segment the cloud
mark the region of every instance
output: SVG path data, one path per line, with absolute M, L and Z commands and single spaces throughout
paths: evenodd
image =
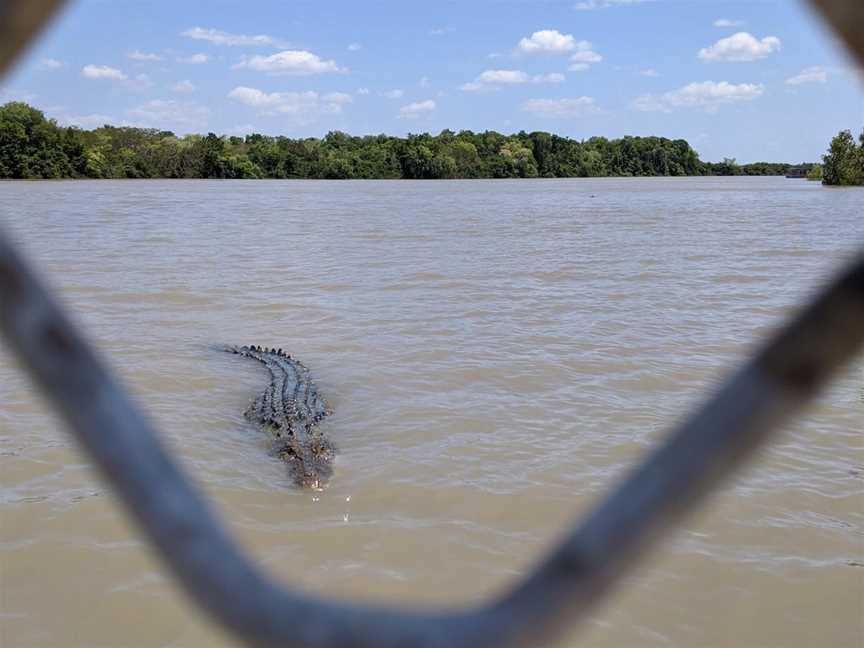
M 566 80 L 566 75 L 559 73 L 547 73 L 533 76 L 531 80 L 536 83 L 558 83 L 562 82 Z
M 655 1 L 653 0 L 583 0 L 576 3 L 574 8 L 577 10 L 589 10 L 602 9 L 614 7 L 627 6 L 645 3 Z
M 51 71 L 59 69 L 65 66 L 65 62 L 57 59 L 49 58 L 43 58 L 37 65 L 37 69 L 44 71 Z
M 524 72 L 516 70 L 486 70 L 479 75 L 476 79 L 477 82 L 483 84 L 513 84 L 524 83 L 528 81 L 530 77 Z
M 724 81 L 719 82 L 709 81 L 691 83 L 681 88 L 659 95 L 646 94 L 639 97 L 632 104 L 634 109 L 645 112 L 671 112 L 677 108 L 702 108 L 709 112 L 716 112 L 720 105 L 750 101 L 758 98 L 764 94 L 764 87 L 760 84 L 734 84 Z
M 189 80 L 182 80 L 175 83 L 171 86 L 171 91 L 185 93 L 196 91 L 197 87 Z
M 137 107 L 127 110 L 126 114 L 138 125 L 160 129 L 186 132 L 203 129 L 206 125 L 210 113 L 210 109 L 194 102 L 158 99 L 149 101 Z
M 88 64 L 83 67 L 81 71 L 81 75 L 90 79 L 106 79 L 119 81 L 126 80 L 128 77 L 121 70 L 103 65 L 98 65 Z
M 203 64 L 207 63 L 211 59 L 208 55 L 201 53 L 197 53 L 186 57 L 181 57 L 177 58 L 177 62 L 188 64 Z
M 428 76 L 424 76 L 419 80 L 418 85 L 422 88 L 428 88 L 430 85 L 430 80 Z
M 593 50 L 593 45 L 588 41 L 583 40 L 575 43 L 575 51 L 570 57 L 571 64 L 568 69 L 572 71 L 583 71 L 589 68 L 591 64 L 602 62 L 603 57 Z
M 153 53 L 149 53 L 138 50 L 134 50 L 126 54 L 129 59 L 140 61 L 159 61 L 163 60 L 163 57 L 157 54 Z
M 517 52 L 524 54 L 563 54 L 577 49 L 577 44 L 573 36 L 568 34 L 566 35 L 554 30 L 547 29 L 534 32 L 528 37 L 523 37 L 519 42 L 517 46 Z
M 494 90 L 506 85 L 524 84 L 529 82 L 540 83 L 557 83 L 562 81 L 566 78 L 563 74 L 557 73 L 540 74 L 533 77 L 522 71 L 516 70 L 487 70 L 476 77 L 474 81 L 463 84 L 460 88 L 464 91 L 473 91 Z
M 522 110 L 541 118 L 564 119 L 570 119 L 585 116 L 599 112 L 594 98 L 585 96 L 575 98 L 553 99 L 532 99 L 527 101 L 521 106 Z
M 313 91 L 297 92 L 281 92 L 267 93 L 255 88 L 239 86 L 229 92 L 228 97 L 250 107 L 257 109 L 260 114 L 268 116 L 290 116 L 296 124 L 308 124 L 314 122 L 320 115 L 341 113 L 344 106 L 353 102 L 353 98 L 349 94 L 336 92 L 321 94 Z
M 355 90 L 356 94 L 361 95 L 368 95 L 370 94 L 370 90 L 368 88 L 362 87 Z
M 194 27 L 181 32 L 180 35 L 191 39 L 206 41 L 212 44 L 222 46 L 268 46 L 278 48 L 286 48 L 291 46 L 287 42 L 269 35 L 255 35 L 235 34 L 211 28 Z
M 781 49 L 781 40 L 774 36 L 768 36 L 759 40 L 747 32 L 739 32 L 720 40 L 710 47 L 701 49 L 698 53 L 698 58 L 705 62 L 749 62 L 764 58 Z
M 727 28 L 743 26 L 746 22 L 742 20 L 721 18 L 714 21 L 713 25 L 718 28 Z
M 361 50 L 363 46 L 359 43 L 352 43 L 348 45 L 347 50 L 352 52 Z
M 37 94 L 25 90 L 15 89 L 4 89 L 0 88 L 0 101 L 5 102 L 15 101 L 18 102 L 33 103 L 38 98 Z
M 642 76 L 653 78 L 659 77 L 660 75 L 658 71 L 652 68 L 647 68 L 639 71 L 639 74 Z
M 430 99 L 418 102 L 414 102 L 401 107 L 399 111 L 399 118 L 410 119 L 415 119 L 434 111 L 437 107 L 435 101 Z
M 148 90 L 154 86 L 153 82 L 147 74 L 140 74 L 130 79 L 125 73 L 118 69 L 102 65 L 94 65 L 90 64 L 83 67 L 81 71 L 81 75 L 86 78 L 94 80 L 106 80 L 117 82 L 128 90 L 139 92 L 143 92 Z
M 391 99 L 399 99 L 404 95 L 404 91 L 400 89 L 395 89 L 387 91 L 381 93 L 381 96 Z
M 281 74 L 302 76 L 327 73 L 346 72 L 347 70 L 338 66 L 333 60 L 326 61 L 311 52 L 302 50 L 285 50 L 269 56 L 254 56 L 250 58 L 245 58 L 239 63 L 233 66 L 232 69 L 240 69 L 244 68 L 272 74 Z
M 824 68 L 820 66 L 813 66 L 804 69 L 796 75 L 790 78 L 786 79 L 785 84 L 793 86 L 809 83 L 826 83 L 828 78 L 828 71 Z
M 139 74 L 133 79 L 125 80 L 125 85 L 128 89 L 139 92 L 144 92 L 152 88 L 154 84 L 153 82 L 147 74 Z
M 432 36 L 442 36 L 446 34 L 454 31 L 454 28 L 450 27 L 440 27 L 434 28 L 429 30 L 428 34 Z

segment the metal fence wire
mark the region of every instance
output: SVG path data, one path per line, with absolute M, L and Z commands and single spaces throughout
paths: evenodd
M 318 599 L 275 583 L 259 571 L 235 544 L 160 441 L 153 426 L 132 401 L 6 235 L 0 229 L 0 329 L 11 349 L 62 417 L 190 597 L 242 642 L 251 646 L 383 648 L 496 646 L 519 647 L 547 645 L 576 623 L 649 548 L 750 455 L 802 409 L 864 347 L 864 249 L 787 324 L 727 380 L 718 391 L 690 415 L 583 520 L 524 579 L 504 595 L 472 609 L 408 610 Z M 0 73 L 4 73 L 43 24 L 63 3 L 58 0 L 0 0 Z M 864 63 L 864 3 L 860 0 L 811 0 L 859 59 Z

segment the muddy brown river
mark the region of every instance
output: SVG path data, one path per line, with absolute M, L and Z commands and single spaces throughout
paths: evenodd
M 217 507 L 225 523 L 259 564 L 285 582 L 324 595 L 404 605 L 475 603 L 512 583 L 649 448 L 864 240 L 864 189 L 833 189 L 782 177 L 510 181 L 104 181 L 0 183 L 0 223 L 27 251 L 158 426 L 176 455 Z M 864 638 L 864 364 L 859 359 L 814 406 L 663 544 L 563 645 L 607 648 L 630 646 L 862 647 Z M 5 347 L 0 345 L 0 644 L 5 648 L 129 647 L 206 648 L 236 645 L 186 601 Z M 299 492 L 257 428 L 243 418 L 242 411 L 267 382 L 259 364 L 211 349 L 213 344 L 252 344 L 285 348 L 308 365 L 335 412 L 322 426 L 340 450 L 330 488 L 321 493 Z

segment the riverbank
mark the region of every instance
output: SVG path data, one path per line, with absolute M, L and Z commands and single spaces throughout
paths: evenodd
M 398 137 L 386 135 L 354 136 L 334 131 L 321 138 L 292 139 L 287 137 L 252 134 L 244 136 L 190 135 L 179 137 L 170 131 L 109 125 L 91 130 L 60 126 L 37 109 L 23 103 L 7 103 L 0 108 L 0 178 L 19 179 L 91 178 L 96 179 L 147 178 L 155 179 L 192 178 L 275 179 L 479 179 L 490 178 L 787 175 L 793 168 L 808 171 L 812 165 L 762 162 L 740 166 L 732 159 L 717 163 L 703 162 L 687 141 L 650 136 L 613 139 L 594 137 L 580 141 L 545 132 L 520 133 L 507 135 L 491 131 L 479 132 L 442 130 L 437 136 L 426 133 Z

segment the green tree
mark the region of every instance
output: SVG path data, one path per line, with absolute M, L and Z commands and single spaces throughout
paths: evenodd
M 823 156 L 823 185 L 864 185 L 864 131 L 862 134 L 857 145 L 850 131 L 845 129 L 832 139 L 828 153 Z
M 811 167 L 806 177 L 808 180 L 815 181 L 823 181 L 823 166 L 819 164 L 815 164 L 811 166 Z
M 42 112 L 22 102 L 10 102 L 0 107 L 0 178 L 28 178 L 37 179 L 79 177 L 86 171 L 86 155 L 82 144 L 73 130 L 60 128 L 55 121 L 46 119 Z

